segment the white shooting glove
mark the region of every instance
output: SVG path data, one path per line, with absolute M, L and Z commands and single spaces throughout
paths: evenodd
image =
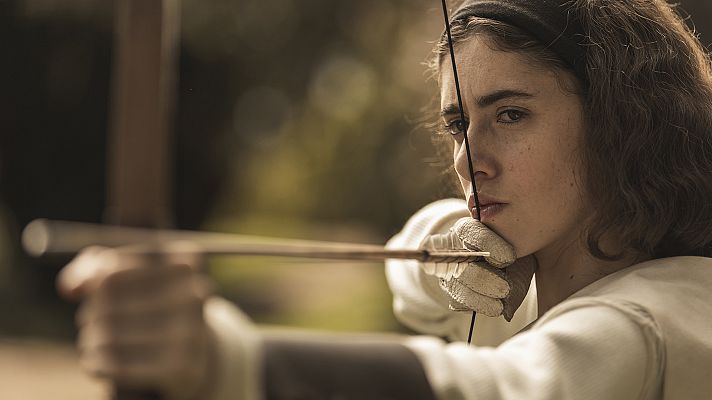
M 526 296 L 533 275 L 537 265 L 534 256 L 528 256 L 517 260 L 514 248 L 502 238 L 479 221 L 469 217 L 464 217 L 457 221 L 447 233 L 427 236 L 419 248 L 430 251 L 457 250 L 486 251 L 491 253 L 484 261 L 471 263 L 421 263 L 424 273 L 440 278 L 440 285 L 450 298 L 450 309 L 457 311 L 475 311 L 491 317 L 503 316 L 509 322 Z

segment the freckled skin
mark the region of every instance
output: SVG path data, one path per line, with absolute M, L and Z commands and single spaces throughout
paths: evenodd
M 480 193 L 507 203 L 496 215 L 483 218 L 483 222 L 513 245 L 519 258 L 533 254 L 537 261 L 536 279 L 538 312 L 539 316 L 577 291 L 602 277 L 640 261 L 633 249 L 617 249 L 618 238 L 605 236 L 601 242 L 615 252 L 626 251 L 627 255 L 620 260 L 608 261 L 595 258 L 588 251 L 584 238 L 585 223 L 596 198 L 586 198 L 580 185 L 583 181 L 576 160 L 584 132 L 583 107 L 579 97 L 564 90 L 576 79 L 569 73 L 552 71 L 519 54 L 494 50 L 488 44 L 486 36 L 476 36 L 457 45 L 455 49 L 460 77 L 464 112 L 469 123 L 467 134 L 472 147 L 478 189 Z M 443 122 L 454 135 L 454 166 L 466 197 L 471 188 L 464 143 L 464 132 L 459 131 L 465 124 L 452 124 L 461 117 L 451 109 L 458 102 L 450 62 L 447 56 L 440 67 L 441 109 L 446 112 Z M 503 90 L 516 91 L 518 96 L 488 96 Z
M 574 157 L 583 135 L 582 107 L 579 97 L 564 90 L 554 72 L 533 64 L 529 59 L 515 53 L 492 50 L 485 38 L 476 37 L 459 44 L 455 50 L 466 118 L 469 120 L 468 137 L 472 148 L 478 191 L 509 204 L 492 218 L 483 222 L 513 245 L 519 258 L 531 254 L 558 253 L 575 241 L 582 229 L 581 223 L 587 214 L 575 167 Z M 454 165 L 465 195 L 471 191 L 465 146 L 461 134 L 455 137 Z M 457 100 L 451 64 L 446 58 L 441 67 L 441 105 L 457 104 Z M 476 100 L 497 90 L 504 89 L 526 92 L 534 96 L 502 99 L 491 105 L 480 107 Z M 512 123 L 511 117 L 500 121 L 503 112 L 512 109 L 526 115 Z M 460 117 L 456 115 L 446 116 L 445 124 Z

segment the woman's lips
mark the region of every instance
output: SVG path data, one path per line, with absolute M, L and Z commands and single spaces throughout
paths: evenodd
M 483 222 L 490 220 L 503 209 L 507 205 L 504 203 L 489 203 L 491 204 L 480 205 L 480 220 Z M 477 218 L 477 213 L 476 208 L 473 207 L 470 211 L 473 218 Z
M 489 219 L 491 219 L 504 208 L 507 204 L 485 195 L 479 195 L 480 205 L 480 220 L 483 222 Z M 468 206 L 470 213 L 473 218 L 477 219 L 477 209 L 476 211 L 474 196 L 470 195 L 468 198 Z

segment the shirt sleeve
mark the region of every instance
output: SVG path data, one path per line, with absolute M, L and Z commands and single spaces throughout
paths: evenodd
M 471 313 L 450 311 L 447 294 L 439 287 L 438 278 L 424 274 L 417 261 L 399 260 L 387 260 L 386 265 L 386 276 L 393 295 L 393 308 L 395 316 L 401 323 L 417 332 L 461 341 L 466 339 L 468 335 Z M 431 203 L 413 215 L 407 222 L 402 231 L 391 239 L 387 244 L 387 248 L 417 249 L 427 235 L 446 232 L 457 220 L 468 215 L 466 203 L 459 199 L 446 199 Z M 494 318 L 478 315 L 472 343 L 483 346 L 497 346 L 534 320 L 536 313 L 536 291 L 533 283 L 526 298 L 510 323 L 500 317 Z
M 633 304 L 621 302 L 614 303 L 596 299 L 578 299 L 563 303 L 550 311 L 528 331 L 516 336 L 495 348 L 469 347 L 461 343 L 447 344 L 435 338 L 417 337 L 410 340 L 407 345 L 417 354 L 424 366 L 429 381 L 439 400 L 460 399 L 535 399 L 621 400 L 655 398 L 660 393 L 664 356 L 664 347 L 660 328 L 645 310 Z
M 215 364 L 210 384 L 198 398 L 209 400 L 229 400 L 233 399 L 252 400 L 262 400 L 260 371 L 262 367 L 263 340 L 248 317 L 232 303 L 220 297 L 211 297 L 204 306 L 204 316 L 215 346 L 214 350 Z

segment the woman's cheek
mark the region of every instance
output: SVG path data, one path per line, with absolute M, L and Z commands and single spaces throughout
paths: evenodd
M 529 222 L 523 222 L 524 218 L 514 218 L 512 230 L 511 234 L 506 234 L 504 238 L 514 247 L 517 257 L 522 257 L 531 254 L 537 250 L 535 240 L 540 237 L 540 236 L 535 233 L 536 226 Z
M 471 188 L 471 183 L 463 177 L 458 174 L 458 177 L 461 187 L 462 198 L 466 200 L 472 189 Z

